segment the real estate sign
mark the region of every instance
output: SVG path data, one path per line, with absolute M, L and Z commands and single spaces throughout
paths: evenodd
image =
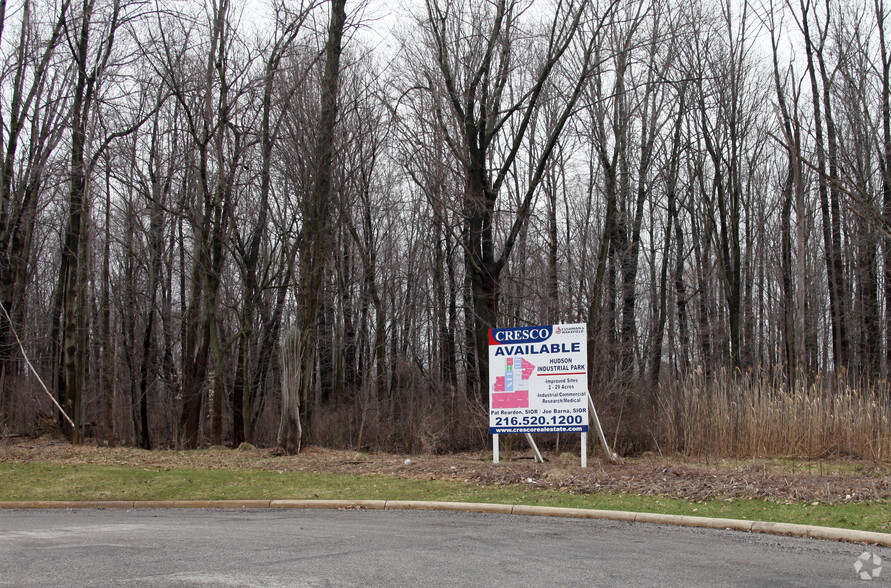
M 586 324 L 581 323 L 514 328 L 490 329 L 489 337 L 490 434 L 510 433 L 588 432 L 588 425 Z

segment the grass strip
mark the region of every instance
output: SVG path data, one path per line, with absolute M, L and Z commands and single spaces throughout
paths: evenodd
M 29 464 L 0 463 L 0 501 L 49 500 L 85 501 L 96 500 L 223 500 L 246 499 L 345 499 L 445 501 L 601 509 L 755 520 L 835 527 L 888 533 L 891 529 L 889 502 L 831 504 L 813 503 L 780 503 L 759 499 L 718 499 L 694 502 L 668 497 L 602 492 L 587 494 L 574 494 L 558 489 L 539 489 L 532 485 L 479 485 L 461 481 L 404 479 L 375 475 L 355 475 L 308 472 L 178 468 L 156 468 L 140 466 Z

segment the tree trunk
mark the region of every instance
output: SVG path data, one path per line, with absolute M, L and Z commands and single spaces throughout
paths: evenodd
M 67 432 L 72 443 L 79 443 L 80 409 L 82 391 L 78 371 L 80 317 L 87 311 L 80 306 L 82 278 L 81 254 L 83 249 L 87 183 L 85 157 L 88 102 L 86 95 L 88 82 L 85 69 L 89 40 L 91 3 L 84 3 L 84 12 L 81 18 L 76 61 L 79 65 L 72 109 L 72 126 L 71 139 L 68 222 L 62 255 L 63 287 L 63 315 L 62 346 L 64 381 L 66 397 L 64 407 L 75 423 L 75 430 Z
M 317 342 L 317 326 L 320 290 L 322 286 L 325 267 L 333 242 L 329 219 L 332 193 L 332 166 L 334 153 L 335 129 L 338 111 L 338 91 L 343 37 L 346 21 L 345 0 L 332 0 L 330 20 L 325 50 L 326 62 L 321 84 L 321 104 L 319 128 L 316 145 L 316 174 L 310 199 L 305 204 L 303 212 L 303 232 L 301 243 L 298 299 L 301 303 L 299 314 L 297 348 L 296 391 L 291 392 L 282 408 L 282 424 L 279 435 L 279 446 L 289 454 L 298 454 L 302 444 L 312 442 L 312 411 L 314 403 Z M 299 409 L 302 400 L 303 412 Z
M 880 153 L 880 163 L 882 174 L 882 215 L 884 227 L 882 243 L 883 247 L 884 269 L 885 325 L 885 378 L 891 377 L 891 231 L 891 162 L 891 55 L 885 35 L 885 15 L 884 2 L 877 0 L 875 6 L 882 65 L 881 79 L 882 113 L 882 149 Z
M 829 188 L 826 158 L 826 149 L 824 141 L 823 111 L 815 61 L 815 53 L 819 56 L 824 38 L 819 39 L 820 47 L 814 44 L 810 31 L 809 3 L 801 0 L 802 15 L 801 25 L 804 36 L 808 75 L 810 80 L 814 120 L 814 128 L 817 162 L 817 178 L 822 220 L 822 228 L 827 276 L 829 288 L 830 317 L 833 347 L 833 356 L 836 371 L 843 371 L 849 362 L 846 324 L 843 303 L 845 294 L 842 290 L 843 276 L 839 275 L 841 267 L 841 255 L 837 248 L 840 244 L 840 235 L 835 230 L 840 222 L 837 196 L 837 190 Z

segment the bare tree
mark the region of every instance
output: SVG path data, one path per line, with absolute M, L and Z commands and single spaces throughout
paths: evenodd
M 250 71 L 254 56 L 245 50 L 235 28 L 236 16 L 228 0 L 211 4 L 205 23 L 182 15 L 168 21 L 160 19 L 151 42 L 158 52 L 155 67 L 178 104 L 195 154 L 187 159 L 188 168 L 182 208 L 191 225 L 193 250 L 191 273 L 187 289 L 182 326 L 182 405 L 179 442 L 185 447 L 195 447 L 198 442 L 205 385 L 208 389 L 211 413 L 211 441 L 217 444 L 222 442 L 222 416 L 226 386 L 225 353 L 231 341 L 224 340 L 220 327 L 220 288 L 228 258 L 235 196 L 246 172 L 244 162 L 251 138 L 246 125 L 244 113 L 250 103 L 246 97 L 251 86 Z
M 315 388 L 316 345 L 315 341 L 319 308 L 319 297 L 326 262 L 332 249 L 331 210 L 332 163 L 334 154 L 334 135 L 338 112 L 338 89 L 341 69 L 340 60 L 343 47 L 343 37 L 346 26 L 346 0 L 331 0 L 327 42 L 325 46 L 325 66 L 321 81 L 319 130 L 316 141 L 315 177 L 311 197 L 306 199 L 301 211 L 303 224 L 299 241 L 298 307 L 297 340 L 293 349 L 297 356 L 294 387 L 283 388 L 282 417 L 279 433 L 279 446 L 290 454 L 298 453 L 303 442 L 312 439 L 310 428 L 312 417 L 312 398 Z M 300 411 L 301 402 L 305 410 Z
M 67 229 L 63 244 L 60 274 L 62 309 L 62 370 L 64 378 L 59 387 L 60 402 L 72 413 L 77 429 L 81 424 L 88 360 L 88 320 L 89 314 L 87 287 L 90 274 L 90 197 L 89 190 L 91 175 L 103 153 L 113 141 L 138 129 L 152 113 L 136 101 L 133 117 L 123 117 L 121 112 L 110 112 L 103 119 L 101 107 L 105 102 L 115 104 L 115 98 L 126 97 L 126 90 L 112 91 L 112 77 L 122 55 L 115 44 L 119 34 L 142 12 L 140 3 L 123 4 L 117 0 L 107 4 L 97 4 L 97 0 L 84 0 L 70 21 L 66 21 L 65 32 L 74 70 L 70 122 L 71 132 Z M 105 131 L 100 140 L 92 141 L 91 132 L 95 127 Z M 82 441 L 82 430 L 70 431 L 70 438 L 76 442 Z
M 829 299 L 833 346 L 833 358 L 837 371 L 846 368 L 849 364 L 848 324 L 846 299 L 848 294 L 842 260 L 840 192 L 838 188 L 836 132 L 832 112 L 831 88 L 832 82 L 826 65 L 825 50 L 829 27 L 829 11 L 824 16 L 824 20 L 821 24 L 816 13 L 817 8 L 813 0 L 801 0 L 799 5 L 800 15 L 789 4 L 804 39 L 813 108 L 814 139 L 817 163 L 816 167 L 827 275 L 829 287 Z
M 882 0 L 875 0 L 874 7 L 879 41 L 880 61 L 881 114 L 882 140 L 878 150 L 882 182 L 882 216 L 886 233 L 882 241 L 884 266 L 885 328 L 885 353 L 886 375 L 891 372 L 891 236 L 888 235 L 887 228 L 891 226 L 891 50 L 886 34 L 886 24 L 888 20 L 887 10 Z
M 42 184 L 47 180 L 44 170 L 63 133 L 65 118 L 64 96 L 70 72 L 57 66 L 65 23 L 69 17 L 69 2 L 62 2 L 57 8 L 57 14 L 51 15 L 49 31 L 38 26 L 40 15 L 34 15 L 35 5 L 29 0 L 22 4 L 18 20 L 19 34 L 7 73 L 0 78 L 8 105 L 0 113 L 3 134 L 0 149 L 2 172 L 0 176 L 0 301 L 13 321 L 22 321 L 24 316 L 23 301 Z M 6 420 L 10 393 L 7 382 L 15 352 L 15 345 L 6 316 L 0 312 L 0 423 Z M 4 2 L 0 8 L 0 40 L 8 22 L 13 21 Z
M 243 236 L 240 222 L 233 227 L 234 252 L 241 271 L 244 288 L 241 319 L 239 358 L 233 394 L 233 444 L 238 445 L 241 441 L 253 442 L 253 397 L 268 368 L 272 354 L 271 344 L 276 340 L 289 276 L 278 275 L 279 291 L 270 320 L 263 321 L 263 329 L 259 337 L 261 350 L 255 349 L 254 334 L 258 308 L 267 285 L 263 280 L 262 249 L 267 245 L 268 217 L 273 187 L 273 157 L 281 132 L 283 117 L 290 103 L 290 97 L 301 88 L 300 78 L 307 75 L 300 65 L 290 88 L 284 88 L 279 74 L 287 55 L 302 32 L 307 19 L 316 5 L 313 1 L 290 8 L 282 4 L 274 6 L 274 37 L 264 51 L 264 60 L 258 141 L 260 146 L 259 198 L 255 205 L 256 219 Z
M 488 373 L 487 331 L 498 324 L 501 274 L 529 217 L 533 200 L 558 141 L 592 70 L 592 56 L 600 29 L 616 3 L 611 3 L 601 10 L 590 2 L 569 2 L 556 5 L 551 16 L 540 30 L 529 29 L 531 16 L 519 1 L 500 0 L 490 4 L 457 3 L 428 0 L 421 26 L 427 42 L 418 82 L 433 100 L 433 112 L 443 132 L 451 154 L 460 165 L 465 185 L 462 202 L 463 238 L 472 307 L 476 376 L 468 379 L 468 395 L 483 400 L 481 387 Z M 569 85 L 558 94 L 563 102 L 562 113 L 549 131 L 543 147 L 536 151 L 529 175 L 499 252 L 496 239 L 498 199 L 507 178 L 519 172 L 520 152 L 527 148 L 528 133 L 546 88 L 562 68 L 572 71 Z M 522 59 L 534 58 L 531 68 L 520 67 L 520 51 L 526 52 Z M 526 38 L 536 40 L 524 46 Z

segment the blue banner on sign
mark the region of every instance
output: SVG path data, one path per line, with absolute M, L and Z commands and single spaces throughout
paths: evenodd
M 494 345 L 536 343 L 542 342 L 550 338 L 553 332 L 552 326 L 542 326 L 515 328 L 502 328 L 490 329 L 489 334 L 489 344 Z
M 555 432 L 555 427 L 490 427 L 490 434 L 526 433 L 550 433 Z M 580 426 L 561 426 L 557 432 L 564 432 L 577 433 L 588 432 L 590 426 L 586 425 Z

